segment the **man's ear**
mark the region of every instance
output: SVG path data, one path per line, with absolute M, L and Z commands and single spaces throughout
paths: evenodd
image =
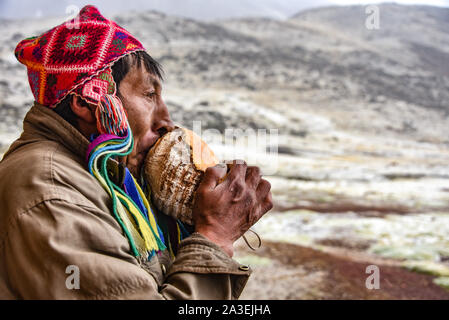
M 72 102 L 71 100 L 70 106 L 72 110 L 77 116 L 80 120 L 84 121 L 89 124 L 97 123 L 96 122 L 96 118 L 95 114 L 94 107 L 90 105 L 81 98 L 75 95 L 73 95 Z

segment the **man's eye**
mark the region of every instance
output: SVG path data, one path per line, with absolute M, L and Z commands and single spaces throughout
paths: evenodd
M 154 91 L 150 92 L 147 92 L 145 95 L 150 98 L 153 98 L 156 94 L 156 92 Z

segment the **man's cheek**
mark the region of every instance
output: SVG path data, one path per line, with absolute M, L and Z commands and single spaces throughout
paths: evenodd
M 136 128 L 143 129 L 145 129 L 145 123 L 148 123 L 151 118 L 152 118 L 152 114 L 151 112 L 153 108 L 151 104 L 150 104 L 144 100 L 140 99 L 138 99 L 135 103 L 133 108 L 130 108 L 128 112 L 128 116 L 129 122 L 133 124 Z M 146 130 L 141 130 L 144 131 Z

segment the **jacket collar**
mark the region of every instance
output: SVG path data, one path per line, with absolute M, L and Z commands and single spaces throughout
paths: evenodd
M 5 159 L 10 153 L 22 146 L 32 142 L 47 140 L 55 141 L 61 144 L 76 155 L 84 159 L 89 143 L 88 139 L 85 137 L 74 127 L 55 112 L 49 108 L 39 104 L 35 103 L 25 116 L 23 123 L 23 132 L 18 140 L 14 142 L 4 156 Z
M 16 150 L 25 145 L 33 142 L 44 141 L 54 141 L 62 145 L 79 159 L 79 162 L 85 165 L 86 154 L 90 141 L 68 122 L 51 109 L 42 105 L 35 103 L 25 116 L 23 123 L 23 131 L 21 135 L 10 147 L 8 151 L 4 154 L 3 159 Z M 111 158 L 107 163 L 107 167 L 110 174 L 110 178 L 116 185 L 122 185 L 125 177 L 125 169 L 124 165 L 116 160 Z

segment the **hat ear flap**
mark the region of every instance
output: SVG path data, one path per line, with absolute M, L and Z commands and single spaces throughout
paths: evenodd
M 104 94 L 98 103 L 96 110 L 97 128 L 100 134 L 111 134 L 122 137 L 127 135 L 128 129 L 128 121 L 126 112 L 120 99 L 115 95 Z

